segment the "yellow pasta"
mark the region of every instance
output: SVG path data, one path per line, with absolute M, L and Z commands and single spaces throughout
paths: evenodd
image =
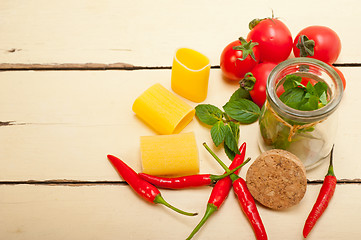
M 178 97 L 158 83 L 154 85 L 149 88 L 141 95 L 137 98 L 133 104 L 132 108 L 139 118 L 140 118 L 160 134 L 168 134 L 179 133 L 192 120 L 195 114 L 195 110 L 190 106 Z
M 141 136 L 140 140 L 141 144 L 141 156 L 143 172 L 148 174 L 162 176 L 179 176 L 193 174 L 197 174 L 199 171 L 199 165 L 198 152 L 194 132 L 189 133 L 185 133 L 169 135 Z
M 208 88 L 208 83 L 210 71 L 210 62 L 208 58 L 202 54 L 194 50 L 187 48 L 182 48 L 177 51 L 173 61 L 172 70 L 171 80 L 171 84 L 172 90 L 181 96 L 186 98 L 194 102 L 201 102 L 205 100 L 207 96 Z

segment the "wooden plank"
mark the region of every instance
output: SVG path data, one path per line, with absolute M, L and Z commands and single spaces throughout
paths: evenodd
M 143 201 L 126 186 L 86 186 L 74 187 L 58 186 L 0 185 L 0 234 L 1 238 L 9 240 L 36 239 L 105 239 L 185 239 L 200 220 L 204 212 L 211 188 L 207 187 L 203 188 L 176 191 L 162 190 L 162 194 L 168 201 L 182 209 L 199 212 L 199 216 L 191 217 L 179 215 L 162 206 L 149 204 Z M 331 201 L 328 208 L 309 236 L 309 239 L 357 239 L 361 233 L 358 220 L 360 213 L 361 185 L 356 184 L 350 185 L 338 185 L 334 197 Z M 269 239 L 303 239 L 302 234 L 303 225 L 319 191 L 320 185 L 309 185 L 305 196 L 298 206 L 282 211 L 273 211 L 260 206 L 258 208 L 268 234 Z M 245 239 L 255 239 L 250 225 L 241 210 L 232 191 L 229 197 L 219 210 L 208 221 L 193 239 L 230 239 L 235 237 Z
M 53 70 L 108 70 L 136 70 L 140 68 L 133 65 L 121 63 L 104 64 L 100 63 L 93 63 L 75 64 L 71 63 L 57 64 L 31 64 L 9 63 L 1 63 L 0 66 L 0 70 L 5 71 L 17 71 L 40 70 L 48 70 L 46 71 Z
M 303 28 L 310 25 L 325 25 L 334 29 L 341 36 L 343 47 L 338 63 L 360 63 L 361 49 L 357 48 L 359 32 L 354 30 L 354 24 L 359 22 L 359 16 L 358 11 L 361 7 L 361 3 L 356 0 L 350 0 L 341 5 L 338 0 L 331 0 L 327 2 L 309 0 L 303 1 L 303 6 L 311 6 L 306 13 L 293 5 L 285 4 L 281 1 L 273 1 L 261 0 L 254 4 L 244 4 L 238 0 L 215 1 L 211 4 L 205 0 L 197 1 L 187 0 L 178 2 L 157 0 L 153 1 L 96 1 L 76 2 L 69 0 L 59 1 L 50 3 L 44 0 L 26 1 L 3 0 L 0 5 L 0 15 L 2 20 L 0 26 L 1 35 L 0 40 L 0 63 L 43 64 L 64 63 L 68 64 L 99 63 L 111 64 L 120 62 L 137 66 L 170 66 L 176 49 L 183 47 L 193 48 L 203 53 L 210 58 L 212 65 L 219 65 L 219 57 L 224 47 L 230 42 L 241 36 L 246 36 L 248 32 L 248 23 L 255 18 L 271 17 L 273 9 L 275 15 L 286 23 L 294 36 Z
M 158 82 L 170 90 L 170 70 L 146 70 L 133 72 L 125 71 L 69 71 L 31 72 L 1 72 L 0 103 L 0 139 L 0 181 L 54 180 L 105 181 L 115 181 L 120 180 L 106 158 L 106 154 L 110 153 L 121 157 L 137 171 L 141 171 L 139 143 L 140 136 L 157 134 L 134 115 L 131 109 L 134 99 L 150 86 Z M 339 179 L 355 180 L 360 179 L 361 166 L 355 158 L 360 141 L 358 134 L 360 130 L 360 112 L 353 110 L 358 108 L 358 95 L 354 92 L 360 89 L 361 81 L 355 81 L 361 73 L 361 68 L 342 68 L 348 81 L 347 90 L 339 111 L 339 127 L 336 139 L 335 160 L 335 171 Z M 202 147 L 202 143 L 206 142 L 213 147 L 208 128 L 194 119 L 182 132 L 194 131 L 199 148 L 201 173 L 221 173 L 224 172 Z M 208 98 L 203 102 L 222 107 L 237 88 L 237 84 L 230 83 L 223 80 L 219 69 L 211 70 Z M 247 155 L 255 159 L 259 154 L 257 143 L 258 124 L 241 125 L 241 142 L 246 141 L 248 145 Z M 328 164 L 326 160 L 322 165 L 308 173 L 308 180 L 322 180 L 326 172 Z M 217 154 L 227 161 L 222 149 L 218 147 Z M 192 106 L 197 104 L 184 100 Z M 246 168 L 241 174 L 245 174 Z

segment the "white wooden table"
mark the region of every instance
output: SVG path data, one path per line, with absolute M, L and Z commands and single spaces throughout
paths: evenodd
M 361 144 L 360 131 L 359 90 L 361 86 L 361 50 L 359 46 L 361 1 L 305 1 L 301 4 L 310 8 L 304 12 L 298 2 L 289 3 L 279 0 L 261 0 L 251 4 L 234 0 L 212 1 L 135 1 L 93 1 L 2 0 L 0 6 L 0 239 L 185 239 L 202 217 L 211 189 L 207 187 L 178 191 L 162 190 L 163 197 L 182 209 L 199 212 L 197 217 L 186 217 L 175 213 L 162 206 L 154 206 L 141 200 L 119 177 L 106 158 L 109 153 L 119 156 L 137 171 L 141 171 L 139 141 L 139 136 L 156 134 L 136 117 L 130 108 L 134 99 L 148 87 L 158 82 L 169 89 L 172 60 L 175 51 L 182 46 L 192 48 L 208 56 L 212 64 L 207 102 L 221 107 L 238 86 L 223 81 L 219 65 L 219 54 L 228 43 L 248 33 L 248 22 L 253 19 L 271 16 L 271 9 L 290 29 L 294 37 L 302 28 L 311 25 L 325 25 L 335 30 L 342 40 L 343 48 L 336 65 L 342 70 L 347 80 L 347 87 L 339 112 L 339 127 L 336 141 L 334 165 L 339 182 L 329 207 L 310 235 L 308 239 L 359 239 L 361 234 L 360 222 L 361 208 L 361 163 L 357 154 Z M 285 211 L 273 211 L 258 205 L 269 239 L 302 239 L 303 224 L 317 196 L 328 166 L 326 160 L 322 165 L 307 173 L 308 185 L 306 195 L 300 204 Z M 254 234 L 232 192 L 221 209 L 211 217 L 194 239 L 254 239 Z M 223 171 L 201 146 L 203 141 L 211 143 L 209 131 L 195 119 L 182 131 L 195 131 L 199 152 L 201 173 L 222 173 Z M 257 123 L 241 127 L 241 140 L 248 143 L 247 155 L 255 159 L 259 154 L 256 137 L 258 129 Z M 222 150 L 215 149 L 222 158 L 226 159 Z M 239 174 L 245 176 L 247 166 Z M 197 104 L 186 100 L 192 107 Z

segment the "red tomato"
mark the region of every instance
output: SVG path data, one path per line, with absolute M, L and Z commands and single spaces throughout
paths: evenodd
M 238 81 L 242 79 L 246 73 L 252 70 L 254 66 L 258 64 L 260 57 L 259 51 L 258 50 L 258 46 L 254 45 L 254 43 L 248 43 L 244 40 L 237 40 L 231 43 L 225 47 L 221 55 L 220 62 L 220 66 L 223 73 L 226 78 L 234 81 Z M 238 47 L 242 46 L 246 48 L 246 50 L 237 50 L 233 47 Z M 247 56 L 246 56 L 245 60 L 241 60 L 244 56 L 245 52 Z M 252 58 L 252 52 L 255 59 Z
M 285 24 L 279 20 L 274 18 L 268 18 L 260 21 L 249 33 L 247 37 L 247 41 L 251 40 L 259 43 L 259 50 L 261 53 L 261 58 L 260 62 L 271 62 L 278 63 L 286 60 L 289 56 L 292 50 L 293 41 L 291 33 Z
M 266 99 L 266 92 L 267 80 L 270 73 L 277 64 L 268 62 L 266 63 L 261 63 L 254 67 L 251 72 L 256 79 L 253 89 L 249 92 L 252 99 L 260 108 L 262 107 Z
M 341 49 L 341 43 L 340 39 L 336 33 L 336 32 L 329 28 L 324 26 L 310 26 L 300 31 L 294 40 L 293 46 L 293 50 L 295 57 L 300 57 L 300 49 L 296 46 L 298 42 L 301 35 L 305 35 L 309 40 L 313 40 L 315 42 L 314 49 L 314 56 L 308 56 L 306 57 L 314 58 L 320 60 L 329 64 L 333 64 L 337 59 L 340 53 Z
M 346 81 L 344 76 L 342 72 L 337 68 L 331 65 L 330 65 L 338 74 L 340 77 L 343 83 L 343 90 L 345 90 L 346 85 Z

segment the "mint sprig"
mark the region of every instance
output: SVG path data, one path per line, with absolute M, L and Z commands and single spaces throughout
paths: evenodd
M 318 82 L 314 85 L 309 81 L 305 87 L 301 82 L 303 77 L 294 75 L 290 74 L 292 75 L 287 75 L 283 85 L 285 92 L 280 96 L 280 100 L 288 106 L 298 110 L 309 111 L 315 110 L 320 108 L 326 105 L 328 101 L 327 100 L 327 89 L 328 87 L 326 83 L 322 82 Z
M 195 107 L 197 118 L 202 122 L 208 125 L 212 126 L 210 131 L 212 140 L 217 147 L 223 144 L 225 152 L 229 159 L 233 160 L 236 154 L 239 154 L 238 146 L 238 142 L 240 135 L 240 124 L 249 124 L 257 121 L 260 115 L 260 109 L 255 103 L 249 100 L 250 98 L 248 91 L 247 91 L 242 88 L 238 88 L 232 95 L 227 103 L 223 107 L 223 111 L 214 105 L 208 104 L 200 104 Z

